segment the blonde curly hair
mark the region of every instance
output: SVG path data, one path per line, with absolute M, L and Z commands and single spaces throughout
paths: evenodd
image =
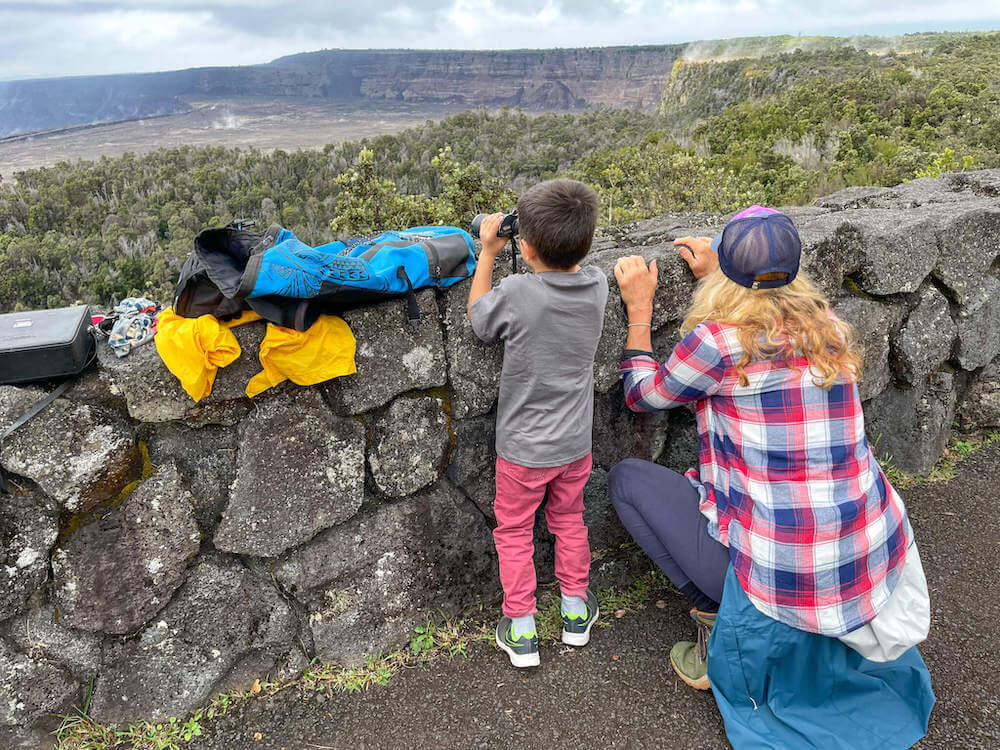
M 686 334 L 699 324 L 709 320 L 738 328 L 738 337 L 744 353 L 736 368 L 742 386 L 748 385 L 745 367 L 754 361 L 770 359 L 788 361 L 803 355 L 808 360 L 816 385 L 829 390 L 841 376 L 856 381 L 863 361 L 856 349 L 853 327 L 833 314 L 828 301 L 805 273 L 800 271 L 791 283 L 778 288 L 753 290 L 737 284 L 717 270 L 701 278 L 694 294 L 693 302 L 682 325 L 682 334 Z

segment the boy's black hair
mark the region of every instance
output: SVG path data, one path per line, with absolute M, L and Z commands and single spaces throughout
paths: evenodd
M 582 260 L 590 249 L 600 207 L 599 197 L 593 188 L 574 179 L 559 178 L 536 184 L 523 194 L 517 204 L 519 232 L 522 238 L 532 246 L 547 266 L 563 270 L 571 268 Z

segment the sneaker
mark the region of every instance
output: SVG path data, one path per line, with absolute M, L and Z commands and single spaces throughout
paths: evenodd
M 495 640 L 498 646 L 508 654 L 511 664 L 515 667 L 521 668 L 538 666 L 540 662 L 538 647 L 538 638 L 536 633 L 523 634 L 517 639 L 513 638 L 511 629 L 512 623 L 511 618 L 504 616 L 499 619 L 495 632 Z
M 562 613 L 563 630 L 562 635 L 562 642 L 567 645 L 580 647 L 588 644 L 590 639 L 590 630 L 599 617 L 599 609 L 597 599 L 588 588 L 586 594 L 586 604 L 587 612 L 586 616 L 574 615 Z
M 707 673 L 707 656 L 708 640 L 715 622 L 717 613 L 707 613 L 692 608 L 690 615 L 697 625 L 698 638 L 697 642 L 682 641 L 674 645 L 670 653 L 670 663 L 677 675 L 689 686 L 698 690 L 708 690 L 710 685 Z

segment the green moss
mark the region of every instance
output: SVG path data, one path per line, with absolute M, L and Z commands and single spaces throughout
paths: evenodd
M 141 462 L 140 476 L 135 480 L 125 485 L 115 497 L 101 502 L 89 510 L 63 514 L 60 519 L 60 529 L 57 541 L 57 546 L 63 546 L 68 539 L 79 530 L 102 517 L 122 505 L 137 487 L 155 473 L 156 467 L 152 464 L 149 454 L 148 446 L 145 441 L 139 440 L 138 445 Z

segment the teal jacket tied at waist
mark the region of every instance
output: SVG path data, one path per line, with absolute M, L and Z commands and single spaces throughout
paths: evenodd
M 735 750 L 811 750 L 890 750 L 909 748 L 926 734 L 930 713 L 935 701 L 928 670 L 915 646 L 894 661 L 882 663 L 868 661 L 838 639 L 798 630 L 762 614 L 752 605 L 730 566 L 726 579 L 720 610 L 709 643 L 708 676 L 725 725 L 727 735 Z

